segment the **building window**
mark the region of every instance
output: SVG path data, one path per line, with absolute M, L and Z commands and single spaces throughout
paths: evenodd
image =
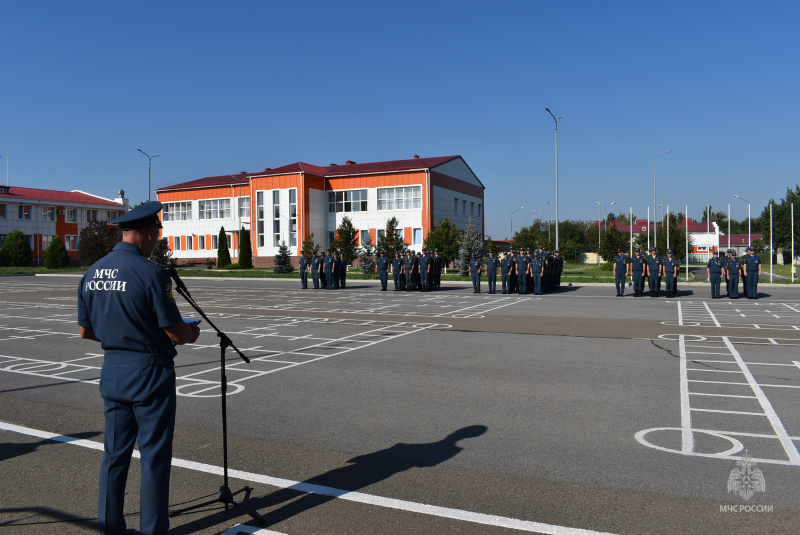
M 273 196 L 273 246 L 277 248 L 280 244 L 280 195 L 278 190 L 274 190 L 272 194 Z
M 91 222 L 98 221 L 99 219 L 99 211 L 97 210 L 86 210 L 87 218 L 87 222 Z
M 420 228 L 414 228 L 412 232 L 413 232 L 413 244 L 416 245 L 421 245 L 423 241 L 422 238 L 422 229 Z
M 174 241 L 173 250 L 177 251 L 180 250 L 181 241 L 179 236 L 175 236 L 174 239 Z
M 360 233 L 360 245 L 363 246 L 370 241 L 370 233 L 368 229 L 366 230 L 361 230 Z
M 0 204 L 0 219 L 6 219 L 7 217 L 7 205 L 5 204 Z
M 78 236 L 76 235 L 65 235 L 65 246 L 67 250 L 73 251 L 77 250 L 77 246 Z
M 186 237 L 186 249 L 189 250 L 193 250 L 193 236 L 190 235 Z
M 192 220 L 192 202 L 176 202 L 174 203 L 165 203 L 163 206 L 162 213 L 163 221 L 173 221 Z
M 214 199 L 210 200 L 203 200 L 199 201 L 199 219 L 223 219 L 231 217 L 231 203 L 230 199 Z
M 257 247 L 265 247 L 265 219 L 264 196 L 263 192 L 259 191 L 257 194 L 257 218 L 256 225 L 257 243 Z
M 330 249 L 335 241 L 335 232 L 329 230 L 328 235 L 328 244 L 327 249 Z
M 457 214 L 458 210 L 458 198 L 454 198 L 453 211 L 453 212 Z
M 474 217 L 475 206 L 475 202 L 471 202 L 470 207 L 470 217 Z
M 42 251 L 46 251 L 55 237 L 56 236 L 48 235 L 42 235 Z
M 66 222 L 70 222 L 73 223 L 77 222 L 77 214 L 78 210 L 76 209 L 67 209 L 66 212 Z
M 402 243 L 404 240 L 404 229 L 400 228 L 401 229 L 395 229 L 396 236 Z
M 212 235 L 211 238 L 211 250 L 217 250 L 218 248 L 218 236 L 216 235 Z
M 240 218 L 250 218 L 250 197 L 240 197 L 238 200 L 238 213 Z
M 116 219 L 117 216 L 115 211 L 107 211 L 107 217 L 106 221 L 110 222 Z
M 329 213 L 348 212 L 367 211 L 368 207 L 367 200 L 367 189 L 360 190 L 328 192 Z
M 297 247 L 297 189 L 289 189 L 290 203 L 290 247 Z
M 479 203 L 477 206 L 478 207 L 478 211 L 477 215 L 479 218 L 482 217 L 482 204 Z
M 31 220 L 31 206 L 29 205 L 19 205 L 19 219 Z
M 467 211 L 467 202 L 468 201 L 464 200 L 462 202 L 462 211 L 463 215 L 466 215 Z
M 378 189 L 378 210 L 392 210 L 415 209 L 421 208 L 421 186 L 411 186 L 407 187 L 387 188 Z
M 385 238 L 385 229 L 379 229 L 377 231 L 377 235 L 378 241 L 379 243 L 381 238 Z
M 53 222 L 56 221 L 56 211 L 55 207 L 42 207 L 42 217 L 43 221 L 49 221 Z
M 1 248 L 7 238 L 7 234 L 0 234 L 0 246 Z
M 202 235 L 198 237 L 198 249 L 201 250 L 205 250 L 206 248 L 205 236 L 203 235 Z

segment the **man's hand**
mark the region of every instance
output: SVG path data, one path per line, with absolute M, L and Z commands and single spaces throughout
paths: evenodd
M 177 345 L 182 345 L 188 343 L 194 343 L 199 336 L 200 330 L 197 323 L 192 323 L 190 324 L 182 321 L 166 327 L 164 329 L 171 341 Z

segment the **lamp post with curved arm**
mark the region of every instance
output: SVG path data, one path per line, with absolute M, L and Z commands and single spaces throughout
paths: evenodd
M 514 213 L 523 209 L 524 209 L 524 205 L 519 208 L 513 211 L 510 216 L 511 223 L 509 240 L 513 240 L 513 217 Z
M 146 153 L 140 149 L 136 149 L 148 158 L 148 203 L 151 199 L 151 163 L 152 159 L 161 156 L 157 155 L 151 156 Z
M 653 215 L 654 219 L 653 242 L 654 246 L 657 247 L 657 224 L 655 220 L 657 216 L 656 184 L 656 158 L 668 154 L 672 152 L 671 150 L 666 152 L 659 154 L 654 157 L 653 172 L 654 177 L 653 182 L 653 196 L 654 194 L 653 205 L 654 212 Z
M 553 118 L 555 123 L 555 167 L 556 185 L 555 216 L 556 214 L 555 223 L 555 248 L 558 249 L 559 237 L 558 226 L 559 222 L 558 207 L 558 144 L 557 131 L 558 121 L 565 116 L 560 116 L 557 118 L 547 107 L 546 110 Z
M 532 211 L 534 212 L 529 213 L 526 217 L 526 226 L 528 226 L 528 218 L 535 213 L 537 213 L 537 210 Z
M 750 202 L 744 198 L 738 195 L 733 196 L 742 200 L 748 204 L 748 242 L 747 247 L 751 246 L 751 221 Z

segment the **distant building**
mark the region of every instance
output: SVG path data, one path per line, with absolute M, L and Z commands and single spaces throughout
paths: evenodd
M 195 262 L 216 257 L 220 228 L 225 227 L 232 258 L 238 256 L 240 228 L 250 229 L 254 266 L 270 266 L 282 242 L 288 245 L 292 256 L 298 256 L 305 237 L 313 233 L 315 242 L 324 249 L 330 245 L 343 218 L 349 216 L 358 232 L 358 244 L 363 244 L 368 237 L 374 245 L 385 231 L 387 220 L 395 216 L 399 223 L 398 232 L 410 249 L 421 250 L 426 235 L 441 220 L 448 216 L 459 229 L 464 230 L 471 219 L 482 239 L 484 234 L 484 186 L 461 156 L 421 158 L 416 155 L 413 159 L 366 163 L 349 162 L 322 167 L 300 162 L 258 172 L 208 177 L 157 189 L 158 200 L 163 203 L 163 236 L 168 238 L 173 257 L 182 262 Z
M 37 265 L 42 264 L 44 253 L 54 237 L 58 236 L 65 245 L 70 258 L 77 259 L 77 249 L 80 232 L 90 221 L 112 221 L 128 210 L 128 199 L 124 198 L 124 191 L 120 190 L 118 199 L 111 200 L 76 190 L 69 192 L 13 186 L 0 186 L 0 247 L 11 231 L 20 230 L 28 241 L 33 255 L 33 263 Z

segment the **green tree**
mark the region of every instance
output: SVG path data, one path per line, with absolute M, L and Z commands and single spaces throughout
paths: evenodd
M 110 252 L 119 241 L 120 238 L 115 227 L 109 227 L 105 221 L 92 221 L 81 230 L 78 241 L 77 256 L 82 265 L 86 266 L 90 266 Z
M 291 262 L 290 251 L 285 241 L 282 241 L 277 254 L 274 258 L 274 264 L 273 271 L 276 273 L 290 273 L 294 272 L 294 267 Z
M 371 274 L 375 272 L 375 247 L 373 246 L 371 236 L 368 235 L 367 239 L 365 241 L 359 248 L 359 252 L 358 256 L 361 270 L 365 274 Z
M 485 241 L 484 248 L 487 252 L 492 251 L 497 259 L 501 251 L 500 245 L 494 243 L 491 237 L 487 235 Z
M 58 269 L 66 267 L 69 263 L 69 259 L 66 248 L 58 236 L 55 236 L 51 241 L 47 249 L 44 254 L 44 266 L 49 269 Z
M 424 240 L 424 247 L 430 251 L 437 249 L 442 257 L 446 265 L 454 261 L 458 257 L 459 240 L 460 236 L 457 228 L 448 216 L 438 222 L 434 228 L 430 230 Z
M 4 260 L 9 266 L 22 267 L 26 267 L 31 264 L 32 256 L 31 250 L 27 240 L 21 231 L 14 229 L 6 238 L 3 244 L 2 249 Z
M 759 228 L 764 237 L 764 242 L 769 246 L 770 238 L 770 209 L 768 205 L 772 204 L 772 232 L 774 244 L 773 249 L 783 248 L 788 251 L 791 249 L 792 227 L 792 204 L 795 206 L 794 228 L 795 236 L 800 235 L 800 202 L 800 184 L 794 188 L 787 188 L 786 196 L 778 203 L 772 198 L 760 216 L 758 225 L 752 228 Z
M 512 245 L 515 249 L 524 248 L 536 249 L 540 246 L 550 249 L 555 248 L 548 238 L 548 233 L 547 222 L 537 218 L 533 222 L 530 226 L 527 226 L 514 233 L 512 240 Z
M 250 240 L 250 231 L 242 227 L 240 231 L 239 250 L 239 267 L 243 269 L 251 269 L 253 266 L 253 258 Z
M 461 236 L 459 242 L 458 256 L 455 267 L 459 269 L 460 276 L 469 276 L 469 262 L 473 254 L 481 256 L 482 248 L 482 244 L 471 218 L 464 232 Z
M 148 260 L 164 268 L 174 267 L 176 263 L 172 257 L 173 253 L 169 247 L 169 241 L 166 237 L 158 240 Z
M 231 260 L 226 232 L 223 225 L 219 233 L 218 240 L 218 245 L 217 268 L 223 268 L 230 265 L 232 263 Z
M 305 237 L 302 243 L 302 252 L 312 258 L 317 254 L 321 247 L 321 246 L 314 242 L 314 234 L 312 233 Z
M 601 256 L 606 263 L 611 263 L 616 256 L 618 249 L 622 249 L 626 255 L 629 255 L 630 234 L 621 232 L 616 225 L 612 225 L 605 230 L 601 232 L 601 243 L 599 251 Z
M 378 237 L 377 254 L 383 252 L 386 257 L 394 259 L 396 252 L 404 253 L 407 248 L 403 239 L 399 237 L 398 232 L 399 221 L 395 217 L 391 217 L 386 224 L 385 235 Z
M 357 241 L 358 234 L 353 225 L 352 221 L 349 217 L 344 216 L 336 232 L 336 236 L 332 244 L 332 248 L 336 251 L 350 264 L 358 255 L 357 251 L 358 245 Z

